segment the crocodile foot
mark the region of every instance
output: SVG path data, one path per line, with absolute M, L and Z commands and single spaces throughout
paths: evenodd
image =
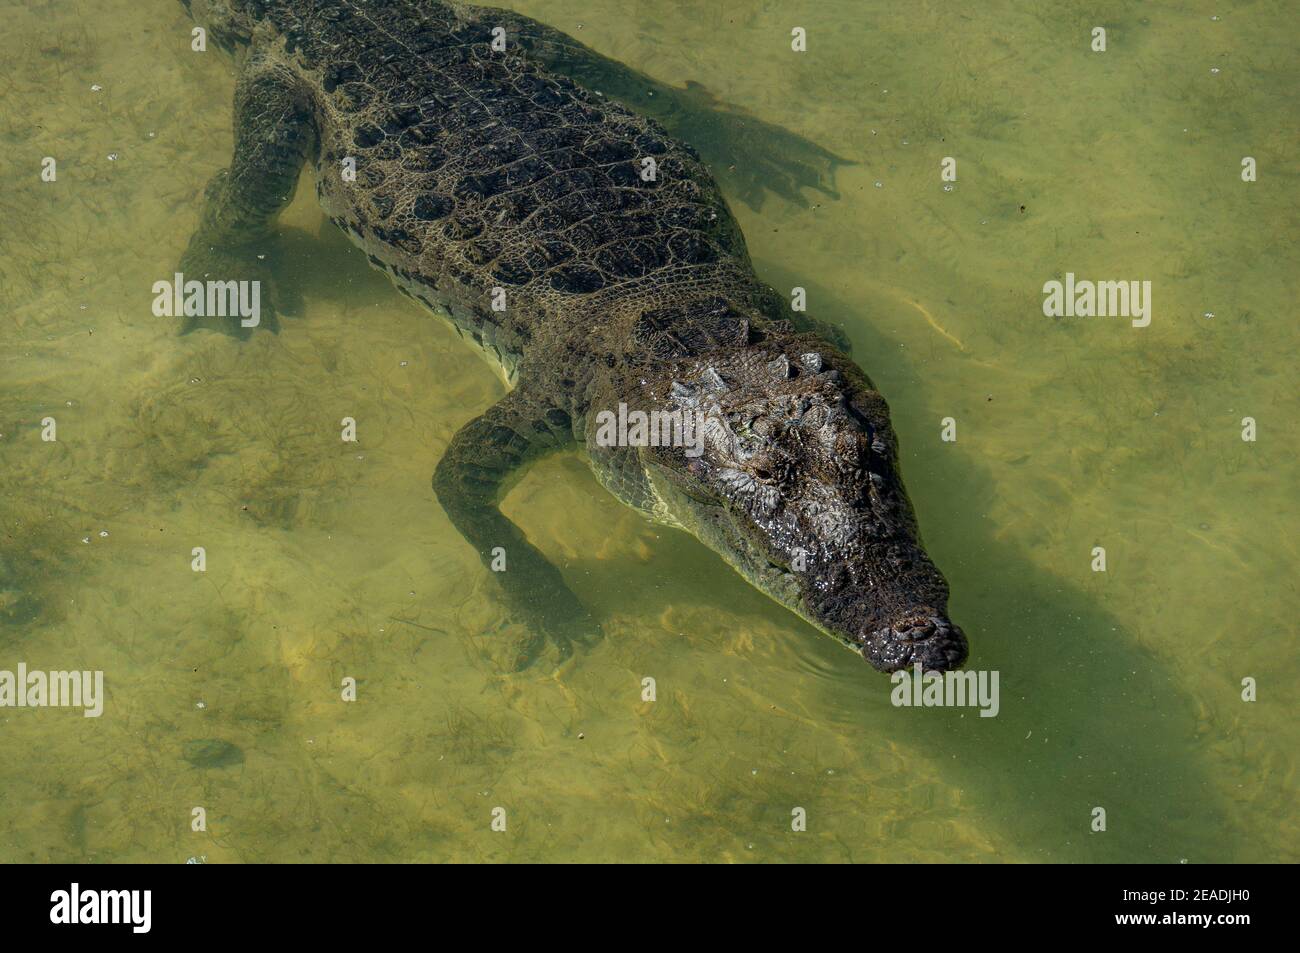
M 218 331 L 245 340 L 258 329 L 279 333 L 279 315 L 300 315 L 302 308 L 301 298 L 291 284 L 277 280 L 272 262 L 275 257 L 275 243 L 266 241 L 244 245 L 210 245 L 196 234 L 176 269 L 184 277 L 184 301 L 189 302 L 195 281 L 202 285 L 201 313 L 195 315 L 187 305 L 180 334 L 187 334 L 201 328 Z
M 502 669 L 516 673 L 523 672 L 543 663 L 561 665 L 579 653 L 594 648 L 604 636 L 598 621 L 584 610 L 574 613 L 528 611 L 524 613 L 515 612 L 492 637 L 493 646 L 489 654 Z

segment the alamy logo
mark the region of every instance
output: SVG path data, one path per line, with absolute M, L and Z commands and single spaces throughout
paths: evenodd
M 152 306 L 153 314 L 158 317 L 239 317 L 242 327 L 256 327 L 260 322 L 260 280 L 229 280 L 185 281 L 183 273 L 176 272 L 172 282 L 161 280 L 154 283 L 152 289 L 155 299 Z
M 654 411 L 628 410 L 626 403 L 619 403 L 617 413 L 605 409 L 596 414 L 597 429 L 594 442 L 601 447 L 627 446 L 634 447 L 685 447 L 686 457 L 699 457 L 703 452 L 703 434 L 700 420 L 695 412 L 679 410 L 669 411 Z
M 0 707 L 82 707 L 84 717 L 98 717 L 103 713 L 104 695 L 104 673 L 100 671 L 28 671 L 26 663 L 19 663 L 16 671 L 0 670 Z
M 1133 327 L 1147 327 L 1151 320 L 1151 281 L 1104 281 L 1076 280 L 1074 273 L 1066 272 L 1065 281 L 1050 280 L 1043 285 L 1043 313 L 1049 317 L 1129 317 Z
M 980 707 L 980 717 L 995 717 L 1000 710 L 999 687 L 999 670 L 974 670 L 938 672 L 932 671 L 923 673 L 921 664 L 917 662 L 911 671 L 906 669 L 895 671 L 890 678 L 895 687 L 891 693 L 891 703 L 896 707 Z
M 151 890 L 81 890 L 78 883 L 72 882 L 70 890 L 55 890 L 51 895 L 50 922 L 54 924 L 130 924 L 134 933 L 148 933 L 151 928 Z

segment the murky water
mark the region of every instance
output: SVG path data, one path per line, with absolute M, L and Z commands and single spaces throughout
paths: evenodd
M 976 4 L 578 0 L 520 2 L 516 8 L 666 82 L 690 81 L 860 163 L 839 171 L 840 200 L 736 208 L 760 272 L 779 289 L 806 287 L 811 311 L 841 325 L 893 407 L 907 480 L 931 553 L 952 582 L 952 613 L 972 639 L 972 667 L 1001 672 L 1001 712 L 892 707 L 889 680 L 755 591 L 692 538 L 648 524 L 606 495 L 574 455 L 539 464 L 506 506 L 604 622 L 605 642 L 568 663 L 508 674 L 492 652 L 506 620 L 489 579 L 434 499 L 428 479 L 453 432 L 503 393 L 500 381 L 444 324 L 407 302 L 319 213 L 311 188 L 300 188 L 273 256 L 306 305 L 277 337 L 176 336 L 176 322 L 151 316 L 152 282 L 168 278 L 197 220 L 203 183 L 229 160 L 233 66 L 220 52 L 195 53 L 178 2 L 4 2 L 0 7 L 0 163 L 0 668 L 104 670 L 108 697 L 102 718 L 56 709 L 0 709 L 0 861 L 213 861 L 1294 861 L 1300 853 L 1296 816 L 1297 417 L 1296 5 L 1282 2 Z M 1064 276 L 1152 282 L 1152 320 L 1044 317 L 1042 284 Z M 343 416 L 358 420 L 358 444 L 338 440 Z M 958 160 L 950 191 L 939 176 L 944 156 Z M 789 49 L 794 26 L 807 29 L 808 52 Z M 41 181 L 42 157 L 57 158 L 57 181 Z M 1094 26 L 1107 28 L 1107 51 L 1089 49 Z M 1242 182 L 1242 157 L 1257 160 L 1258 181 Z M 357 679 L 358 701 L 340 700 L 343 678 Z M 206 549 L 207 572 L 191 571 L 193 547 Z M 207 832 L 191 831 L 193 808 L 206 809 Z M 491 831 L 493 808 L 506 809 L 507 832 Z M 1242 679 L 1257 680 L 1258 701 L 1242 701 Z M 657 701 L 641 701 L 644 677 L 656 679 Z M 794 808 L 806 810 L 807 831 L 790 830 Z

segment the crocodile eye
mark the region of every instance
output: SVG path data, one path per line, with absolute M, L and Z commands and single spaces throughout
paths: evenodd
M 792 473 L 789 460 L 779 453 L 766 452 L 757 456 L 751 461 L 748 471 L 752 478 L 762 483 L 770 486 L 784 483 Z

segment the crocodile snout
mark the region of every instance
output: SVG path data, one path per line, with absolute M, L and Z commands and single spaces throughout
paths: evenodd
M 968 653 L 967 639 L 961 629 L 943 616 L 914 614 L 900 619 L 887 626 L 874 628 L 862 634 L 862 654 L 878 671 L 891 672 L 910 668 L 919 663 L 924 671 L 946 671 L 959 668 L 966 660 Z

